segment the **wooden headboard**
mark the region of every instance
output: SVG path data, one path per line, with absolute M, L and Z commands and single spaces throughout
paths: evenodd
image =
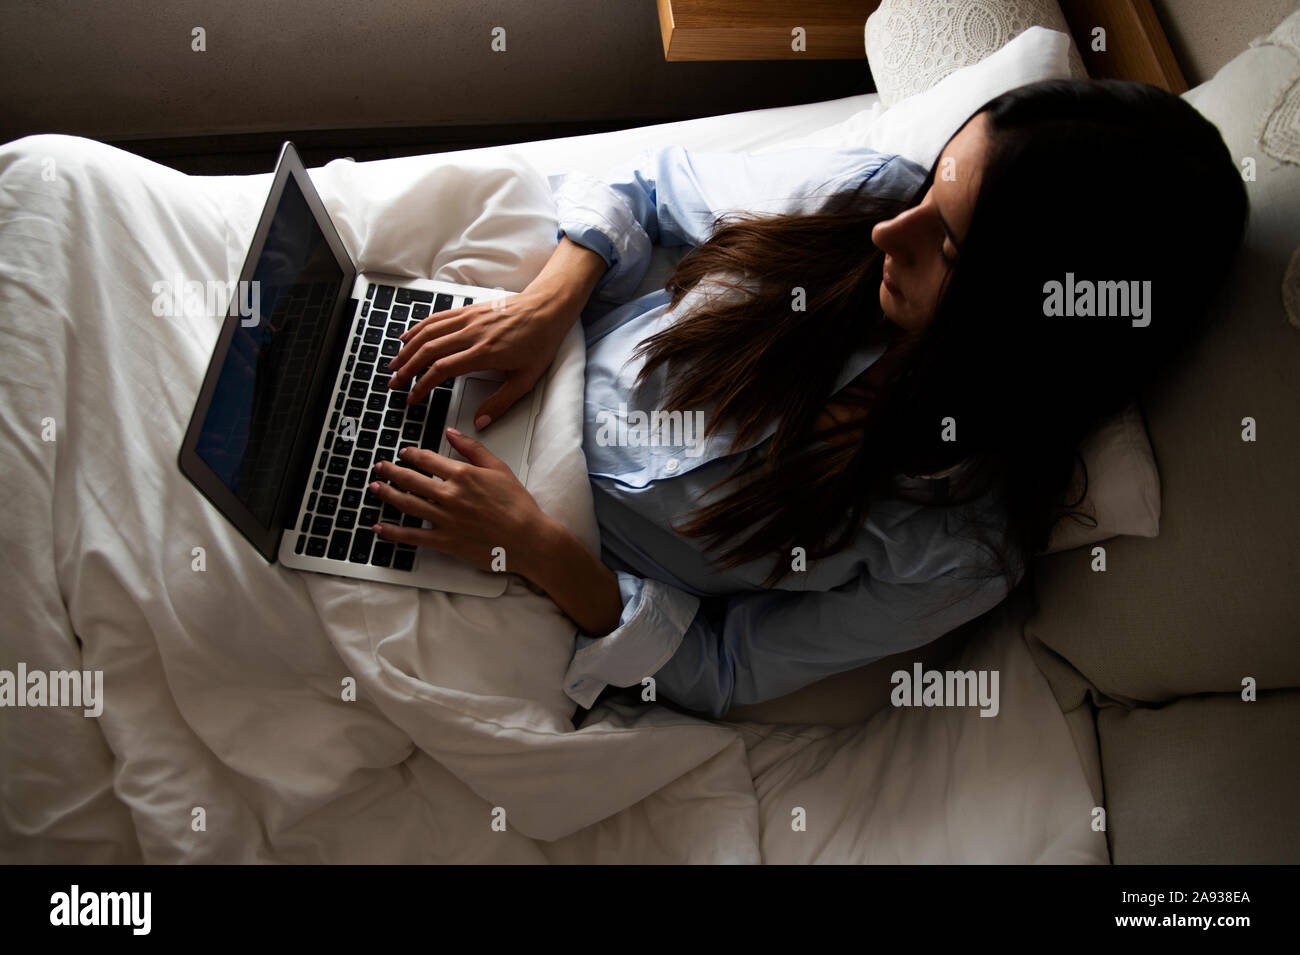
M 1188 88 L 1182 72 L 1149 0 L 1058 0 L 1089 74 L 1096 78 L 1137 80 L 1161 87 L 1175 94 L 1181 94 Z M 1093 50 L 1093 32 L 1097 27 L 1105 31 L 1105 52 Z
M 657 0 L 665 57 L 669 61 L 701 60 L 834 59 L 864 57 L 863 23 L 878 7 L 881 0 Z M 1150 0 L 1057 0 L 1091 77 L 1141 80 L 1179 94 L 1188 88 Z M 791 50 L 791 23 L 797 23 L 807 31 L 806 50 Z M 1105 30 L 1105 51 L 1093 50 L 1095 28 Z

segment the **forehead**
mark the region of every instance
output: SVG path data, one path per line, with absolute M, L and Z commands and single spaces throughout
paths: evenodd
M 945 221 L 950 225 L 959 238 L 964 236 L 972 214 L 989 142 L 987 114 L 981 113 L 968 122 L 949 142 L 940 156 L 933 183 L 931 197 Z

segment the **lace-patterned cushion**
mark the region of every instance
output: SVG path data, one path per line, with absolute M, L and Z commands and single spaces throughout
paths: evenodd
M 925 91 L 953 71 L 984 59 L 1031 26 L 1043 26 L 1070 36 L 1069 29 L 1056 0 L 884 0 L 865 23 L 866 53 L 881 101 L 888 107 L 910 96 Z M 1081 78 L 1088 76 L 1072 39 L 1068 51 L 1070 76 Z

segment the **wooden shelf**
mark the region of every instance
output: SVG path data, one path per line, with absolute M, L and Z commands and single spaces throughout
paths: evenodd
M 821 59 L 865 59 L 864 32 L 866 18 L 879 6 L 880 0 L 656 0 L 666 61 Z M 798 26 L 804 29 L 804 51 L 792 50 L 793 30 Z

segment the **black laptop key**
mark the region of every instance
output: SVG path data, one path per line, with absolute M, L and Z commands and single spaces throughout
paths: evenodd
M 392 395 L 399 395 L 402 393 L 396 392 L 389 392 L 387 399 L 384 393 L 371 393 L 367 399 L 365 407 L 372 411 L 381 411 L 390 403 Z
M 346 404 L 343 410 L 346 417 L 353 418 L 359 418 L 364 413 L 365 407 L 361 401 L 356 399 L 350 399 Z
M 351 469 L 347 475 L 346 484 L 349 489 L 360 489 L 366 487 L 368 483 L 368 472 L 355 469 Z
M 404 441 L 414 442 L 418 443 L 422 437 L 423 431 L 423 424 L 420 422 L 413 421 L 405 424 L 402 430 L 401 434 Z
M 335 475 L 331 475 L 324 481 L 324 493 L 330 495 L 337 495 L 343 491 L 343 481 L 341 477 Z
M 308 501 L 306 510 L 311 511 L 316 509 L 316 504 L 318 497 L 318 493 L 312 492 Z
M 368 315 L 370 308 L 370 303 L 371 302 L 367 301 L 362 304 L 360 315 L 363 319 Z M 371 289 L 373 292 L 373 285 Z
M 381 422 L 384 420 L 377 411 L 368 412 L 363 416 L 361 424 L 364 429 L 377 430 L 381 427 Z
M 338 497 L 327 496 L 321 498 L 317 509 L 318 513 L 327 517 L 334 514 L 338 504 Z
M 387 370 L 381 370 L 374 375 L 371 382 L 371 390 L 377 392 L 385 392 L 389 390 L 389 382 L 392 373 Z
M 396 289 L 394 302 L 398 304 L 409 304 L 412 300 L 413 289 L 403 287 Z
M 447 388 L 436 388 L 432 393 L 423 438 L 419 445 L 423 448 L 437 451 L 442 439 L 452 392 Z
M 339 510 L 335 518 L 335 523 L 337 527 L 345 529 L 351 529 L 356 526 L 357 511 L 353 510 Z
M 404 409 L 406 406 L 406 398 L 409 392 L 402 390 L 392 390 L 388 392 L 387 405 L 392 408 L 399 409 Z M 377 393 L 371 397 L 383 397 L 383 393 Z
M 348 356 L 345 366 L 345 372 L 353 372 L 355 359 L 353 356 Z
M 414 304 L 411 310 L 411 318 L 417 322 L 427 317 L 430 313 L 430 304 Z
M 399 546 L 394 554 L 392 566 L 394 570 L 410 571 L 414 568 L 415 550 L 406 550 Z
M 360 490 L 353 488 L 349 488 L 344 490 L 340 499 L 341 507 L 351 509 L 356 509 L 360 507 L 362 502 L 362 494 Z M 362 523 L 366 523 L 363 516 Z
M 298 535 L 295 547 L 295 554 L 301 555 L 305 548 L 306 536 L 303 534 Z
M 435 298 L 433 305 L 433 312 L 440 312 L 450 309 L 454 300 L 452 295 L 444 293 L 438 293 Z
M 336 397 L 334 407 L 335 410 L 339 409 L 342 404 L 344 400 L 344 395 L 340 392 Z
M 318 516 L 313 519 L 311 529 L 311 533 L 316 536 L 327 537 L 331 532 L 333 527 L 333 523 L 329 518 Z
M 381 512 L 381 520 L 387 523 L 398 524 L 404 513 L 391 503 L 384 502 Z
M 348 556 L 349 548 L 351 541 L 351 532 L 344 530 L 336 530 L 331 537 L 328 553 L 328 558 L 336 560 L 346 560 Z
M 404 527 L 419 528 L 423 523 L 423 519 L 416 515 L 407 514 L 403 514 L 400 521 L 401 525 Z
M 380 462 L 391 462 L 395 460 L 395 450 L 391 448 L 377 448 L 373 455 L 373 464 L 377 466 Z
M 323 472 L 319 471 L 316 471 L 313 478 L 312 487 L 314 491 L 319 491 L 322 485 Z
M 358 521 L 361 527 L 371 527 L 379 521 L 380 517 L 380 510 L 378 507 L 368 506 L 362 508 L 359 514 Z
M 369 363 L 373 363 L 377 361 L 379 354 L 379 349 L 372 345 L 366 345 L 360 349 L 358 356 L 361 362 Z M 385 349 L 390 343 L 385 341 L 384 345 Z
M 396 290 L 393 286 L 380 285 L 374 299 L 374 303 L 375 307 L 385 309 L 389 308 L 393 300 Z
M 353 353 L 357 352 L 360 339 L 356 337 L 354 337 L 351 342 L 349 349 L 350 352 Z
M 370 314 L 367 324 L 370 329 L 381 329 L 385 327 L 388 321 L 388 316 L 386 312 L 377 309 Z M 369 341 L 368 334 L 366 340 Z
M 386 567 L 390 567 L 394 554 L 395 548 L 393 543 L 381 540 L 375 544 L 370 563 L 375 566 Z
M 366 344 L 377 345 L 383 340 L 383 329 L 378 327 L 372 327 L 367 329 L 364 335 L 364 341 Z M 372 321 L 374 320 L 374 316 L 372 316 Z
M 339 475 L 345 474 L 348 468 L 348 458 L 336 455 L 332 455 L 329 460 L 328 465 L 328 474 Z
M 426 405 L 421 402 L 407 407 L 406 412 L 406 416 L 410 421 L 421 422 L 425 419 L 426 413 Z
M 352 467 L 356 469 L 368 470 L 371 466 L 372 462 L 372 454 L 370 450 L 358 449 L 353 453 L 351 461 Z
M 410 289 L 412 303 L 422 303 L 427 304 L 432 302 L 434 297 L 434 293 L 427 290 Z
M 329 427 L 331 430 L 337 428 L 338 421 L 340 416 L 337 411 L 332 413 L 330 420 Z
M 313 536 L 308 541 L 306 549 L 308 556 L 317 558 L 325 556 L 328 548 L 328 542 L 326 538 L 321 536 Z
M 400 428 L 404 422 L 406 416 L 402 409 L 390 409 L 385 414 L 383 420 L 383 427 L 388 428 Z
M 369 381 L 359 379 L 351 383 L 348 393 L 353 399 L 360 399 L 366 397 L 370 390 Z
M 462 307 L 474 304 L 474 298 L 470 297 L 465 297 L 463 301 Z
M 409 318 L 410 310 L 408 306 L 404 305 L 395 305 L 392 309 L 390 315 L 391 319 L 405 324 Z
M 377 435 L 375 431 L 363 429 L 358 436 L 357 443 L 359 448 L 368 450 L 374 448 L 376 443 Z
M 366 296 L 368 300 L 374 298 L 377 286 L 372 283 L 368 288 Z
M 395 338 L 399 338 L 406 330 L 405 322 L 388 322 L 386 333 L 388 337 Z
M 304 512 L 299 530 L 305 533 L 310 529 L 312 518 L 311 514 Z M 301 548 L 298 548 L 295 553 L 301 553 Z
M 398 431 L 394 429 L 386 429 L 380 432 L 379 439 L 379 444 L 386 448 L 395 448 L 400 436 Z
M 350 560 L 355 563 L 368 563 L 371 547 L 374 540 L 374 532 L 368 529 L 360 529 L 355 532 L 350 556 Z
M 374 374 L 375 369 L 373 363 L 357 364 L 354 374 L 357 379 L 370 379 Z

